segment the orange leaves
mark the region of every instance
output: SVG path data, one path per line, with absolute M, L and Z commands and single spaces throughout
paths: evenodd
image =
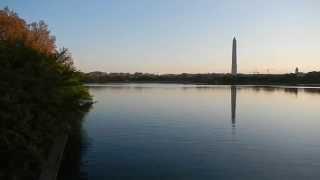
M 15 13 L 7 8 L 0 10 L 0 40 L 7 41 L 14 44 L 21 43 L 28 47 L 32 48 L 42 53 L 48 54 L 52 54 L 56 52 L 55 37 L 51 35 L 47 25 L 46 25 L 44 21 L 35 22 L 28 24 Z
M 0 10 L 0 40 L 4 40 L 12 42 L 21 40 L 26 36 L 27 32 L 26 25 L 25 21 L 18 17 L 17 14 L 10 10 L 6 8 L 4 10 Z

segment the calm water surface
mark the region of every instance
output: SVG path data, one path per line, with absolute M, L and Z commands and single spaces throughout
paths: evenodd
M 209 179 L 266 179 L 270 180 L 279 179 L 320 179 L 320 115 L 319 111 L 320 99 L 320 90 L 315 88 L 261 87 L 239 86 L 234 87 L 226 86 L 210 86 L 159 84 L 120 84 L 116 85 L 101 85 L 91 86 L 90 90 L 97 102 L 86 116 L 82 126 L 81 137 L 73 141 L 79 142 L 79 147 L 68 150 L 72 157 L 63 163 L 59 179 L 85 179 L 96 180 L 111 179 L 133 179 L 140 180 L 149 179 L 170 180 Z

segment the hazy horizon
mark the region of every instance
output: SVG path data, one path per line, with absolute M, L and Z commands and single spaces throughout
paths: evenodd
M 231 69 L 231 56 L 232 38 L 236 36 L 238 45 L 238 73 L 284 73 L 293 72 L 296 66 L 303 72 L 320 70 L 320 61 L 319 46 L 320 36 L 317 34 L 320 30 L 319 12 L 320 2 L 315 0 L 297 1 L 286 0 L 279 2 L 275 0 L 267 1 L 255 1 L 251 0 L 237 1 L 233 0 L 221 1 L 201 0 L 197 1 L 185 0 L 164 0 L 158 1 L 138 0 L 134 1 L 124 0 L 64 1 L 60 0 L 45 2 L 38 0 L 23 1 L 11 0 L 2 0 L 0 4 L 1 9 L 6 6 L 15 11 L 29 22 L 43 20 L 47 23 L 55 36 L 59 47 L 65 46 L 71 50 L 77 68 L 82 71 L 126 72 L 169 73 L 229 73 Z

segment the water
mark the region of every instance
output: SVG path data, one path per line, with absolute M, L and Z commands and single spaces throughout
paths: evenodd
M 225 86 L 205 86 L 165 84 L 121 84 L 119 85 L 91 86 L 90 90 L 94 97 L 98 101 L 87 115 L 83 124 L 81 135 L 81 142 L 79 148 L 74 148 L 71 153 L 74 157 L 64 162 L 59 179 L 88 179 L 92 180 L 111 179 L 135 179 L 139 180 L 148 179 L 171 180 L 208 179 L 260 179 L 266 179 L 270 180 L 279 179 L 320 179 L 320 115 L 319 111 L 320 99 L 320 90 L 315 88 L 261 87 L 239 86 L 235 87 Z

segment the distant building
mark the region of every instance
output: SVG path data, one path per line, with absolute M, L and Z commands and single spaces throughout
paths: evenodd
M 233 39 L 232 52 L 232 65 L 231 74 L 235 76 L 236 74 L 237 76 L 237 44 L 235 36 Z
M 302 77 L 306 75 L 302 72 L 300 72 L 298 67 L 296 67 L 295 70 L 295 75 L 298 77 Z

